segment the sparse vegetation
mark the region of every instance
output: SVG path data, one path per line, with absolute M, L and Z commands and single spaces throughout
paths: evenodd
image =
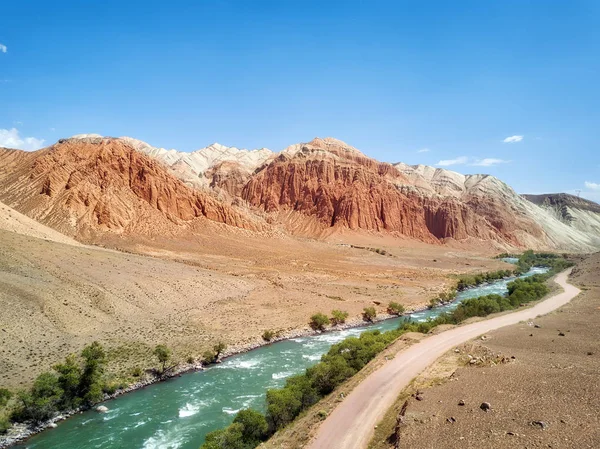
M 557 271 L 564 267 L 564 263 L 555 260 L 551 269 L 547 274 L 531 276 L 523 279 L 518 279 L 508 284 L 508 296 L 491 295 L 464 300 L 454 311 L 441 314 L 435 318 L 424 322 L 416 322 L 406 319 L 397 329 L 385 332 L 375 331 L 365 332 L 358 337 L 350 337 L 331 347 L 318 364 L 307 369 L 304 374 L 289 378 L 282 389 L 267 390 L 265 419 L 268 425 L 267 437 L 289 424 L 302 412 L 328 394 L 360 370 L 381 351 L 403 334 L 409 332 L 427 333 L 440 324 L 458 324 L 472 316 L 484 316 L 501 311 L 513 309 L 523 304 L 540 299 L 549 292 L 545 284 L 546 280 Z M 202 449 L 223 449 L 252 448 L 258 445 L 226 445 L 224 435 L 241 435 L 240 427 L 233 427 L 236 421 L 232 425 L 220 431 L 222 445 L 218 446 L 208 439 Z M 372 307 L 367 307 L 364 311 L 374 318 L 376 310 Z
M 375 319 L 377 314 L 375 308 L 373 307 L 365 307 L 363 310 L 363 320 L 369 322 L 373 322 Z
M 264 340 L 268 342 L 272 341 L 276 336 L 277 335 L 275 331 L 271 330 L 265 330 L 262 335 L 263 340 Z
M 332 316 L 330 320 L 332 325 L 336 326 L 342 324 L 344 324 L 349 315 L 348 312 L 339 310 L 334 310 L 331 312 Z
M 310 327 L 314 330 L 322 331 L 324 330 L 326 325 L 329 323 L 329 319 L 325 314 L 321 313 L 317 313 L 313 315 L 312 315 L 309 323 Z
M 396 302 L 390 302 L 387 308 L 387 312 L 392 315 L 401 315 L 405 312 L 405 308 L 403 305 Z

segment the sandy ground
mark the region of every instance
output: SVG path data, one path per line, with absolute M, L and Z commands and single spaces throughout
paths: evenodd
M 233 349 L 260 342 L 262 333 L 268 329 L 287 331 L 305 327 L 314 312 L 330 313 L 334 309 L 343 309 L 357 318 L 365 306 L 374 306 L 382 313 L 389 301 L 398 301 L 410 308 L 418 308 L 451 283 L 449 275 L 473 271 L 485 271 L 507 266 L 489 258 L 490 250 L 467 251 L 459 247 L 430 246 L 401 239 L 362 236 L 354 241 L 352 236 L 338 237 L 336 241 L 307 240 L 275 235 L 266 237 L 207 223 L 206 228 L 172 238 L 135 241 L 117 236 L 101 241 L 107 246 L 122 251 L 62 243 L 60 238 L 35 238 L 53 231 L 33 221 L 38 228 L 35 234 L 15 225 L 9 231 L 0 229 L 0 386 L 15 388 L 29 383 L 33 377 L 70 353 L 79 351 L 86 344 L 97 339 L 110 348 L 111 370 L 123 376 L 136 366 L 146 368 L 154 365 L 150 350 L 159 342 L 171 346 L 178 358 L 199 357 L 205 349 L 221 339 Z M 351 248 L 354 243 L 373 249 L 382 247 L 392 255 L 385 257 L 368 249 Z
M 533 307 L 457 327 L 442 333 L 429 337 L 401 352 L 384 366 L 365 379 L 358 387 L 354 389 L 323 423 L 320 427 L 315 438 L 307 447 L 314 449 L 354 449 L 367 447 L 377 423 L 383 418 L 386 412 L 394 403 L 398 395 L 414 378 L 443 354 L 451 348 L 486 332 L 524 320 L 528 320 L 549 312 L 565 304 L 577 295 L 580 290 L 566 282 L 568 272 L 563 272 L 556 277 L 556 282 L 565 290 L 540 302 Z
M 582 294 L 555 312 L 528 322 L 523 322 L 486 334 L 486 341 L 476 340 L 466 348 L 459 346 L 460 354 L 449 352 L 432 371 L 415 382 L 420 383 L 436 383 L 440 385 L 422 389 L 420 402 L 410 396 L 410 389 L 403 394 L 381 422 L 369 447 L 373 449 L 393 448 L 389 440 L 399 408 L 408 396 L 409 402 L 405 422 L 401 429 L 400 448 L 476 448 L 487 447 L 518 448 L 600 448 L 600 340 L 597 333 L 600 328 L 600 254 L 596 254 L 580 263 L 574 270 L 571 281 L 582 289 Z M 510 363 L 465 363 L 465 355 L 485 353 L 510 359 Z M 480 409 L 481 402 L 489 402 L 492 408 L 488 413 Z M 465 406 L 457 405 L 464 400 Z

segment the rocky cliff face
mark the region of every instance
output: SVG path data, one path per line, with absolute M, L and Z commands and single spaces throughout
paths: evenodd
M 526 228 L 537 238 L 542 238 L 543 232 L 539 226 L 524 217 L 510 215 L 510 206 L 497 198 L 474 194 L 473 189 L 465 188 L 465 182 L 447 187 L 445 182 L 441 182 L 438 189 L 431 179 L 401 170 L 394 166 L 369 159 L 353 148 L 333 139 L 316 139 L 309 143 L 288 149 L 250 179 L 242 191 L 242 196 L 247 202 L 268 212 L 291 210 L 318 218 L 323 226 L 344 227 L 356 230 L 388 231 L 430 242 L 451 238 L 460 240 L 470 238 L 505 241 L 515 244 L 520 244 L 513 231 Z M 456 193 L 450 195 L 446 190 Z
M 199 218 L 203 218 L 241 228 L 258 229 L 260 224 L 234 208 L 219 201 L 209 193 L 187 187 L 178 179 L 167 172 L 163 165 L 118 139 L 114 139 L 91 136 L 81 139 L 69 139 L 44 150 L 33 153 L 5 150 L 0 156 L 1 160 L 12 161 L 11 167 L 0 172 L 0 195 L 7 204 L 16 206 L 22 212 L 69 235 L 79 235 L 95 231 L 158 233 L 175 226 L 180 226 Z
M 42 222 L 70 235 L 104 232 L 155 234 L 174 231 L 198 219 L 207 219 L 235 227 L 256 230 L 287 227 L 288 232 L 314 236 L 349 229 L 359 232 L 383 232 L 436 244 L 451 240 L 471 242 L 496 242 L 502 246 L 588 250 L 600 247 L 600 215 L 591 205 L 559 204 L 551 199 L 529 201 L 497 178 L 487 175 L 465 175 L 432 167 L 382 163 L 370 158 L 343 142 L 329 138 L 293 145 L 277 154 L 264 149 L 249 151 L 214 144 L 191 154 L 156 148 L 132 138 L 107 138 L 97 135 L 80 135 L 34 153 L 0 149 L 0 200 Z

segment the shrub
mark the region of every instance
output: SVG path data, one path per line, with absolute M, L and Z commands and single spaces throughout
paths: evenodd
M 273 330 L 265 330 L 263 334 L 262 335 L 263 340 L 270 342 L 274 337 L 275 339 L 276 334 Z
M 134 377 L 141 377 L 143 373 L 143 370 L 138 366 L 137 366 L 132 369 L 131 374 Z
M 369 322 L 373 322 L 376 317 L 376 311 L 374 307 L 365 307 L 363 310 L 363 320 Z
M 203 364 L 207 364 L 205 365 L 216 363 L 217 359 L 217 355 L 214 351 L 209 349 L 210 350 L 206 350 L 203 354 L 202 359 Z
M 195 358 L 191 355 L 187 357 L 186 362 L 190 365 L 195 363 Z
M 322 331 L 326 328 L 325 327 L 329 322 L 328 318 L 325 314 L 321 313 L 317 313 L 312 316 L 311 317 L 309 324 L 312 329 Z
M 11 424 L 8 418 L 4 416 L 0 416 L 0 435 L 5 434 L 10 427 L 11 427 Z
M 331 324 L 335 326 L 340 324 L 344 324 L 349 315 L 348 312 L 339 310 L 334 310 L 330 313 L 332 313 Z
M 387 312 L 392 315 L 400 315 L 404 313 L 406 308 L 402 305 L 396 302 L 390 302 L 387 308 Z
M 6 406 L 8 402 L 11 398 L 12 394 L 8 389 L 4 388 L 0 388 L 0 407 L 2 407 Z

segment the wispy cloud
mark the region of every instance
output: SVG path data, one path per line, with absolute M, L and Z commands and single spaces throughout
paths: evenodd
M 596 183 L 587 181 L 585 183 L 585 187 L 591 190 L 598 191 L 600 191 L 600 183 Z
M 484 158 L 482 159 L 477 159 L 469 165 L 476 166 L 482 166 L 486 167 L 493 166 L 500 164 L 510 163 L 511 161 L 510 160 L 506 160 L 495 158 Z
M 3 53 L 7 53 L 7 46 L 5 45 L 0 43 L 0 52 Z
M 505 143 L 515 143 L 520 142 L 523 140 L 524 136 L 520 135 L 514 135 L 512 136 L 507 137 L 502 141 Z
M 462 156 L 455 159 L 445 160 L 441 160 L 435 165 L 442 166 L 463 165 L 467 163 L 468 163 L 469 159 L 464 156 Z
M 426 153 L 432 151 L 428 148 L 422 148 L 417 151 L 417 153 Z
M 10 129 L 0 129 L 0 147 L 4 147 L 32 151 L 43 147 L 44 139 L 40 139 L 33 137 L 21 137 L 19 131 L 15 128 Z

